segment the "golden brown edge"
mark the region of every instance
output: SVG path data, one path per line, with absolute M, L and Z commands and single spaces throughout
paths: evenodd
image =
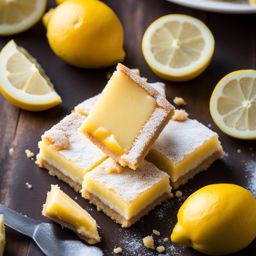
M 87 199 L 93 204 L 96 205 L 98 211 L 102 211 L 113 220 L 124 228 L 128 228 L 136 222 L 142 217 L 150 212 L 154 208 L 158 205 L 159 205 L 164 201 L 170 198 L 171 198 L 171 193 L 166 192 L 159 197 L 145 208 L 138 214 L 132 218 L 128 220 L 124 218 L 124 217 L 104 203 L 95 195 L 94 194 L 89 192 L 85 190 L 82 192 L 82 196 Z
M 198 166 L 187 173 L 179 178 L 178 180 L 174 182 L 170 179 L 170 182 L 173 189 L 177 189 L 180 186 L 186 184 L 189 180 L 190 179 L 194 178 L 195 175 L 203 171 L 207 170 L 214 161 L 220 158 L 224 155 L 224 152 L 222 148 L 220 148 L 207 158 L 199 165 Z
M 43 169 L 48 171 L 50 175 L 55 176 L 60 180 L 66 183 L 71 187 L 77 192 L 80 192 L 82 187 L 82 185 L 77 182 L 73 180 L 69 177 L 67 176 L 63 173 L 59 169 L 48 162 L 41 157 L 39 156 L 37 156 L 37 163 L 41 169 L 42 167 Z

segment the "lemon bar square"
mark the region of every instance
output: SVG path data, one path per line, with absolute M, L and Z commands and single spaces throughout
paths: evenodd
M 201 171 L 206 170 L 214 161 L 223 156 L 224 153 L 217 134 L 196 120 L 188 119 L 185 121 L 181 122 L 170 120 L 154 144 L 147 157 L 147 160 L 152 162 L 160 169 L 169 174 L 172 187 L 175 189 L 184 184 L 191 178 Z
M 5 233 L 4 218 L 4 216 L 2 215 L 0 215 L 0 256 L 1 256 L 4 254 L 5 242 L 6 244 Z
M 171 188 L 169 182 L 169 178 L 166 173 L 161 171 L 151 163 L 143 160 L 139 168 L 135 171 L 133 171 L 127 167 L 123 167 L 122 173 L 111 173 L 112 164 L 115 165 L 114 161 L 110 157 L 100 165 L 90 172 L 85 175 L 84 178 L 82 190 L 82 196 L 90 201 L 97 206 L 98 210 L 102 210 L 105 214 L 124 227 L 129 227 L 145 215 L 157 205 L 171 197 Z
M 80 192 L 84 174 L 92 169 L 106 159 L 108 157 L 88 139 L 84 135 L 79 132 L 79 128 L 86 117 L 76 113 L 72 113 L 67 116 L 57 124 L 43 134 L 39 146 L 40 151 L 37 157 L 37 164 L 41 167 L 47 169 L 51 175 L 55 176 L 67 183 L 76 191 Z
M 80 238 L 90 244 L 95 244 L 101 241 L 97 228 L 97 223 L 90 214 L 66 194 L 56 185 L 52 185 L 50 190 L 47 194 L 46 202 L 43 206 L 42 214 L 47 217 L 58 223 L 62 226 L 70 229 L 76 233 Z
M 174 107 L 150 85 L 142 78 L 126 67 L 122 64 L 118 64 L 117 69 L 112 76 L 97 102 L 82 125 L 80 129 L 91 141 L 122 166 L 127 166 L 134 170 L 138 167 L 140 162 L 143 160 L 149 149 L 161 131 L 167 123 L 170 117 L 173 113 Z

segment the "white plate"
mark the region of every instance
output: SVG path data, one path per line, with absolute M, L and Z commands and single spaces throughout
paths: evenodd
M 214 12 L 227 13 L 238 13 L 243 14 L 256 13 L 256 5 L 254 6 L 250 5 L 247 1 L 248 0 L 242 1 L 243 0 L 239 1 L 232 2 L 217 0 L 166 0 L 180 5 L 181 5 L 197 9 Z

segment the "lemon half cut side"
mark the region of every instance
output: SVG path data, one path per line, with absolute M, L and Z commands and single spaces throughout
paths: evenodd
M 0 53 L 0 91 L 7 100 L 14 105 L 23 109 L 34 111 L 39 111 L 48 109 L 61 103 L 61 98 L 54 89 L 53 85 L 41 67 L 37 62 L 24 48 L 17 46 L 13 40 L 7 43 Z
M 154 73 L 155 73 L 160 77 L 172 81 L 184 81 L 193 79 L 204 71 L 210 63 L 214 51 L 215 43 L 214 38 L 210 30 L 202 21 L 190 16 L 178 14 L 171 14 L 159 18 L 150 25 L 144 34 L 142 42 L 142 49 L 145 60 Z
M 16 34 L 24 31 L 28 29 L 34 25 L 39 21 L 45 10 L 47 5 L 47 0 L 0 0 L 0 35 L 4 36 Z
M 216 86 L 212 94 L 210 102 L 210 112 L 213 119 L 217 126 L 225 133 L 233 137 L 241 139 L 256 139 L 256 70 L 239 70 L 231 73 L 222 78 Z

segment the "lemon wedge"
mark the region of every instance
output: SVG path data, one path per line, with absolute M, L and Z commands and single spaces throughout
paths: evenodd
M 34 111 L 46 110 L 61 103 L 61 98 L 55 91 L 51 82 L 35 59 L 23 48 L 16 45 L 14 41 L 12 40 L 4 47 L 0 53 L 0 91 L 7 100 L 14 105 L 23 109 Z
M 215 43 L 213 35 L 206 25 L 201 21 L 195 18 L 185 15 L 175 14 L 171 14 L 159 18 L 150 25 L 144 34 L 142 42 L 142 49 L 145 60 L 154 73 L 155 73 L 160 77 L 172 81 L 186 81 L 194 78 L 203 72 L 210 63 L 214 50 Z
M 256 139 L 256 70 L 239 70 L 231 73 L 225 76 L 216 86 L 212 94 L 210 102 L 210 112 L 212 117 L 214 121 L 221 130 L 225 133 L 233 137 L 241 139 Z
M 22 32 L 28 29 L 38 22 L 43 14 L 46 8 L 47 0 L 31 0 L 27 1 L 21 0 L 1 0 L 0 3 L 0 35 L 10 35 Z
M 224 255 L 237 252 L 249 245 L 256 237 L 256 200 L 251 192 L 240 186 L 233 184 L 213 184 L 204 187 L 198 190 L 188 197 L 178 211 L 178 221 L 173 230 L 171 236 L 172 242 L 194 248 L 196 250 L 209 255 Z

